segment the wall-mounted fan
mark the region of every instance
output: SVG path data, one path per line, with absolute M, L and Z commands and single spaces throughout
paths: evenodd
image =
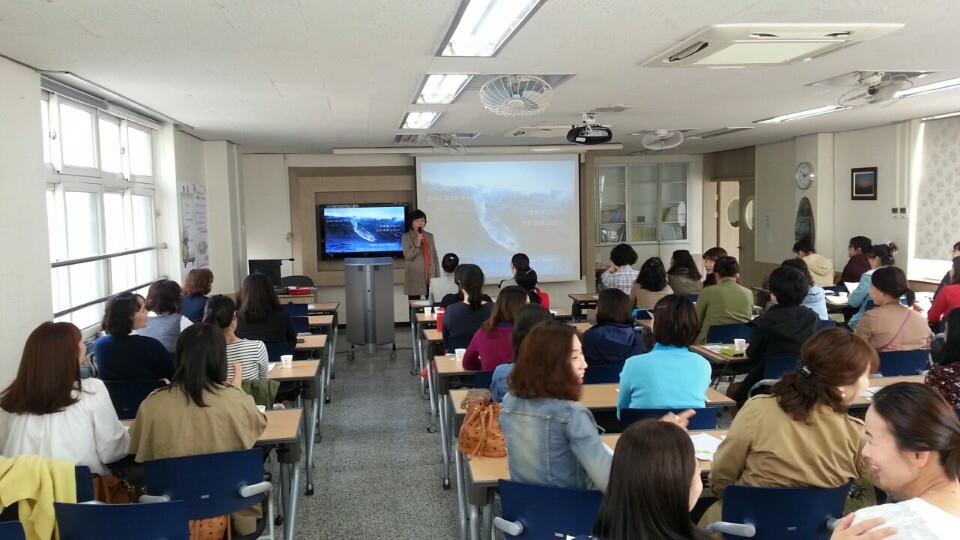
M 858 107 L 882 103 L 889 105 L 894 103 L 897 92 L 913 87 L 913 82 L 909 77 L 900 74 L 892 75 L 882 71 L 860 72 L 857 77 L 858 86 L 842 95 L 838 100 L 838 105 L 849 107 Z
M 641 144 L 645 149 L 656 151 L 670 149 L 678 147 L 684 142 L 685 138 L 684 134 L 680 130 L 659 129 L 644 132 L 641 139 Z
M 505 75 L 491 79 L 484 83 L 479 92 L 481 101 L 487 110 L 501 116 L 516 117 L 533 116 L 541 113 L 550 105 L 553 89 L 547 82 L 540 78 L 532 75 Z

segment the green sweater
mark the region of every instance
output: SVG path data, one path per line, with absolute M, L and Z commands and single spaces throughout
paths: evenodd
M 704 288 L 700 293 L 697 304 L 697 311 L 701 324 L 701 330 L 697 337 L 696 343 L 701 344 L 706 343 L 706 338 L 710 328 L 715 325 L 746 323 L 752 319 L 754 299 L 753 294 L 750 290 L 738 284 L 731 278 L 718 284 Z

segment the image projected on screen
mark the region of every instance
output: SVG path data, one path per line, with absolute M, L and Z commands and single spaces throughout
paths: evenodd
M 489 282 L 510 277 L 509 259 L 517 252 L 527 253 L 541 281 L 559 281 L 578 280 L 580 275 L 578 164 L 576 156 L 552 156 L 548 159 L 475 158 L 471 160 L 447 160 L 440 158 L 418 158 L 418 205 L 428 216 L 428 229 L 434 232 L 438 253 L 456 252 L 462 261 L 481 265 Z
M 348 208 L 324 207 L 323 212 L 324 240 L 324 252 L 330 256 L 366 253 L 394 253 L 402 251 L 401 238 L 404 231 L 404 207 L 354 207 Z

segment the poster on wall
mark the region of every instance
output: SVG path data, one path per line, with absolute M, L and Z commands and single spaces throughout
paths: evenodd
M 183 271 L 187 271 L 194 268 L 204 268 L 209 266 L 207 213 L 206 208 L 207 204 L 205 186 L 193 184 L 180 185 L 179 197 L 181 240 L 181 258 Z

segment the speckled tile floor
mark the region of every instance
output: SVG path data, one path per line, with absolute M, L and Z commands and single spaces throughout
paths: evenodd
M 299 539 L 451 539 L 457 536 L 456 490 L 441 490 L 439 433 L 427 433 L 429 403 L 420 397 L 418 380 L 410 375 L 411 357 L 409 332 L 398 328 L 396 338 L 399 348 L 396 361 L 391 361 L 387 350 L 372 354 L 359 352 L 351 363 L 342 352 L 337 359 L 336 379 L 332 381 L 332 402 L 325 406 L 321 428 L 322 438 L 315 450 L 315 495 L 308 497 L 301 494 L 297 525 Z M 338 350 L 349 348 L 342 332 Z

